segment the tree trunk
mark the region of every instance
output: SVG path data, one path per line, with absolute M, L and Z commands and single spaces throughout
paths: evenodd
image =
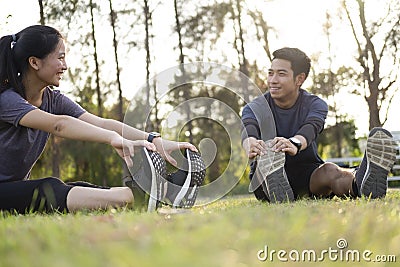
M 189 91 L 191 87 L 190 83 L 186 83 L 187 75 L 184 67 L 185 59 L 183 51 L 182 35 L 181 30 L 182 32 L 179 16 L 180 14 L 178 8 L 177 0 L 174 0 L 175 17 L 176 25 L 176 29 L 178 36 L 178 41 L 179 53 L 180 51 L 179 57 L 180 69 L 182 73 L 182 80 L 185 84 L 180 85 L 183 89 L 183 97 L 185 101 L 190 99 L 189 98 Z M 191 120 L 191 115 L 190 106 L 186 104 L 184 105 L 185 109 L 187 118 L 187 124 L 189 135 L 189 142 L 193 142 L 193 126 Z
M 40 17 L 40 23 L 41 25 L 45 25 L 44 11 L 43 8 L 43 0 L 38 0 L 39 7 Z
M 124 118 L 123 109 L 123 100 L 121 83 L 120 78 L 120 71 L 118 55 L 118 46 L 116 34 L 116 28 L 115 23 L 116 19 L 116 15 L 112 5 L 112 0 L 109 0 L 110 14 L 110 21 L 113 32 L 113 39 L 114 57 L 116 65 L 116 78 L 118 93 L 118 120 L 122 122 Z
M 99 66 L 97 50 L 97 40 L 95 34 L 94 15 L 93 13 L 94 5 L 92 0 L 90 0 L 89 5 L 90 9 L 91 21 L 91 29 L 92 29 L 91 33 L 93 41 L 94 54 L 93 54 L 95 66 L 95 78 L 97 98 L 98 112 L 98 116 L 102 117 L 103 115 L 103 108 L 101 91 L 100 87 L 99 70 Z
M 233 16 L 233 20 L 237 20 L 238 30 L 238 34 L 236 37 L 235 44 L 237 39 L 239 39 L 240 43 L 240 49 L 236 44 L 235 47 L 236 49 L 238 54 L 239 62 L 239 67 L 240 71 L 245 75 L 241 77 L 241 85 L 243 92 L 243 96 L 246 103 L 249 103 L 250 99 L 249 100 L 248 83 L 248 79 L 249 73 L 248 64 L 245 53 L 244 36 L 244 35 L 241 16 L 242 16 L 241 0 L 236 0 L 236 2 L 237 16 L 233 10 L 232 8 Z
M 368 103 L 369 113 L 369 128 L 370 130 L 375 127 L 381 127 L 382 125 L 380 117 L 380 109 L 378 105 L 378 101 L 379 87 L 378 89 L 376 84 L 371 83 L 369 84 L 370 96 L 366 97 L 367 105 Z
M 51 134 L 50 139 L 50 145 L 49 149 L 52 156 L 51 159 L 51 171 L 52 169 L 51 175 L 54 177 L 60 177 L 60 153 L 59 146 L 56 139 L 57 137 Z M 43 2 L 42 0 L 38 0 L 40 16 L 40 23 L 41 25 L 45 25 L 44 9 Z
M 112 1 L 113 0 L 109 0 L 110 16 L 110 22 L 113 33 L 113 38 L 114 58 L 116 66 L 116 80 L 118 92 L 118 101 L 117 112 L 118 120 L 122 122 L 123 122 L 124 118 L 123 107 L 123 101 L 122 88 L 120 78 L 120 71 L 118 55 L 118 45 L 116 33 L 116 28 L 115 24 L 116 18 L 116 14 L 113 8 Z M 124 161 L 122 164 L 122 177 L 126 177 L 129 173 L 129 170 L 126 165 Z M 103 184 L 107 182 L 106 177 L 104 174 L 103 179 Z
M 150 91 L 151 91 L 149 82 L 150 76 L 150 66 L 151 62 L 150 51 L 150 40 L 149 27 L 151 16 L 149 9 L 148 0 L 144 0 L 144 5 L 143 10 L 144 8 L 145 22 L 145 39 L 146 61 L 146 96 L 145 115 L 146 113 L 148 119 L 150 118 L 150 114 L 151 110 L 150 105 Z M 146 129 L 145 127 L 146 132 L 147 131 L 155 131 L 153 124 L 150 120 L 149 120 L 145 122 Z
M 101 91 L 100 84 L 99 71 L 100 73 L 99 66 L 97 50 L 97 41 L 95 33 L 94 16 L 93 12 L 94 6 L 93 2 L 94 1 L 90 0 L 90 4 L 91 26 L 92 30 L 91 33 L 93 41 L 94 54 L 93 54 L 95 65 L 96 88 L 97 100 L 98 116 L 101 117 L 103 116 L 103 104 Z M 102 182 L 103 186 L 107 186 L 107 174 L 106 165 L 103 157 L 99 157 L 102 162 L 100 165 L 101 170 L 100 171 L 102 179 Z

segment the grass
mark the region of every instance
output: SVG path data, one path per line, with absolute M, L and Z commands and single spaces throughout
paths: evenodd
M 318 257 L 323 250 L 339 250 L 337 246 L 338 239 L 343 238 L 347 241 L 349 250 L 372 251 L 371 259 L 378 255 L 394 255 L 400 262 L 400 191 L 391 190 L 385 199 L 379 200 L 358 199 L 354 200 L 302 200 L 294 203 L 276 204 L 267 204 L 256 201 L 252 196 L 224 199 L 203 207 L 198 207 L 181 214 L 157 213 L 140 213 L 130 210 L 111 210 L 103 212 L 85 212 L 73 214 L 33 215 L 0 215 L 0 266 L 55 266 L 59 267 L 66 266 L 114 266 L 118 267 L 131 266 L 200 266 L 204 267 L 245 266 L 343 266 L 397 266 L 394 262 L 381 263 L 360 261 L 352 261 L 330 260 L 328 253 L 322 262 L 296 262 L 289 259 L 289 253 L 294 257 L 293 251 L 315 250 Z M 288 262 L 280 262 L 276 253 L 264 261 L 260 261 L 256 255 L 260 251 L 260 257 L 266 257 L 264 251 L 267 245 L 269 254 L 272 250 L 285 250 Z

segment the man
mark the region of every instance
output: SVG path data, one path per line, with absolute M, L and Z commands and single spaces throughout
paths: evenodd
M 373 198 L 377 198 L 385 196 L 387 188 L 387 175 L 394 163 L 396 154 L 396 148 L 394 140 L 389 132 L 381 128 L 375 128 L 370 132 L 367 142 L 367 149 L 360 167 L 354 175 L 353 170 L 341 168 L 335 164 L 323 161 L 318 155 L 316 139 L 323 129 L 328 110 L 327 104 L 320 98 L 307 92 L 301 88 L 310 71 L 310 60 L 305 53 L 296 48 L 283 48 L 274 52 L 271 67 L 268 72 L 267 82 L 269 91 L 245 106 L 242 115 L 242 119 L 244 127 L 242 134 L 242 145 L 250 159 L 254 159 L 250 173 L 251 187 L 257 199 L 274 202 L 291 201 L 298 197 L 306 195 L 311 196 L 325 197 L 333 194 L 339 196 L 359 196 L 363 195 Z

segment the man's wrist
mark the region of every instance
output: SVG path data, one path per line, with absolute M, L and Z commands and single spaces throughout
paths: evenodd
M 291 137 L 290 139 L 289 137 L 289 141 L 297 148 L 297 152 L 296 155 L 300 153 L 302 147 L 302 143 L 301 140 L 295 137 Z

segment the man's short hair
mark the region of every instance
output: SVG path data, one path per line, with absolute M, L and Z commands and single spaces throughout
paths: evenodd
M 305 72 L 305 77 L 306 79 L 310 71 L 311 65 L 311 61 L 309 57 L 302 51 L 297 48 L 284 47 L 273 52 L 273 59 L 282 59 L 287 60 L 291 62 L 291 67 L 293 71 L 295 77 L 300 74 Z

